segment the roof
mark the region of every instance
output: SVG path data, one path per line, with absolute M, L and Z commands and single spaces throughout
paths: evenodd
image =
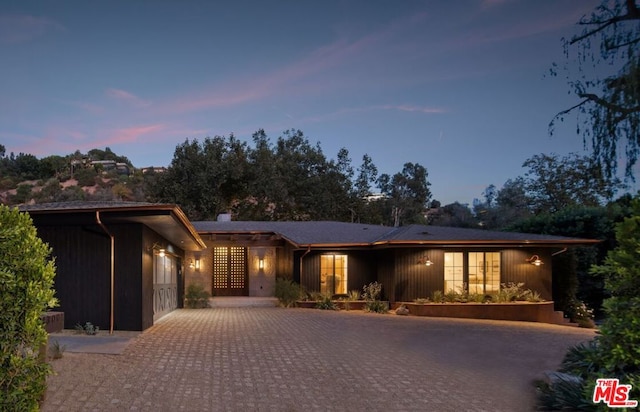
M 183 249 L 198 251 L 204 249 L 206 245 L 184 213 L 178 206 L 171 204 L 150 203 L 144 202 L 108 202 L 65 202 L 24 205 L 19 207 L 19 211 L 28 212 L 31 216 L 63 214 L 96 214 L 104 223 L 135 222 L 144 224 L 177 246 Z
M 451 246 L 493 245 L 498 246 L 559 246 L 580 245 L 597 243 L 597 240 L 557 236 L 448 227 L 417 225 L 398 227 L 327 221 L 258 222 L 254 221 L 197 221 L 191 223 L 199 234 L 270 233 L 278 234 L 298 247 L 353 247 L 360 246 L 383 247 L 418 245 Z

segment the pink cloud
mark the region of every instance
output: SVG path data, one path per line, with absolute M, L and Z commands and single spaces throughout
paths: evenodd
M 11 44 L 15 44 L 24 43 L 52 31 L 66 31 L 66 28 L 57 22 L 45 17 L 38 17 L 29 15 L 11 14 L 0 15 L 0 43 Z
M 116 100 L 125 102 L 132 105 L 136 107 L 146 107 L 152 104 L 148 101 L 144 100 L 133 94 L 127 91 L 113 88 L 110 88 L 105 91 L 105 93 L 108 97 Z
M 155 124 L 153 125 L 145 125 L 135 126 L 117 130 L 110 133 L 108 138 L 104 141 L 100 143 L 100 146 L 108 146 L 112 144 L 130 143 L 135 142 L 140 138 L 151 133 L 159 132 L 165 129 L 165 125 L 161 124 Z

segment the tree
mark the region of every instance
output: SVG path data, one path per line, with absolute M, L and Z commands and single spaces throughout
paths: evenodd
M 569 84 L 570 92 L 578 98 L 577 104 L 557 114 L 550 124 L 550 133 L 554 132 L 556 121 L 561 120 L 574 111 L 578 113 L 577 134 L 582 135 L 585 145 L 590 144 L 593 150 L 594 159 L 601 165 L 607 177 L 615 175 L 617 167 L 619 149 L 623 146 L 626 156 L 625 176 L 633 180 L 633 168 L 640 152 L 640 49 L 640 8 L 635 0 L 604 0 L 591 15 L 583 17 L 578 24 L 584 27 L 583 31 L 564 42 L 567 61 L 564 68 Z M 575 58 L 571 59 L 569 54 L 574 48 L 578 48 Z M 559 71 L 554 67 L 551 74 L 557 75 Z M 577 74 L 570 69 L 577 70 Z
M 630 399 L 638 400 L 640 396 L 640 268 L 637 263 L 640 259 L 640 196 L 633 201 L 633 214 L 615 227 L 618 247 L 608 253 L 603 265 L 593 266 L 592 272 L 605 278 L 605 286 L 611 297 L 605 300 L 604 305 L 606 316 L 600 327 L 600 334 L 587 345 L 579 345 L 569 350 L 562 364 L 561 371 L 578 377 L 578 379 L 565 379 L 565 384 L 542 387 L 545 402 L 551 400 L 554 410 L 574 408 L 578 406 L 595 408 L 592 402 L 596 380 L 600 378 L 618 379 L 620 384 L 631 385 L 631 389 L 628 394 Z M 573 400 L 580 405 L 567 404 L 567 400 Z M 576 395 L 582 395 L 582 399 L 576 399 Z
M 387 174 L 382 174 L 378 180 L 378 184 L 382 192 L 387 198 L 388 211 L 390 215 L 393 226 L 399 226 L 404 223 L 427 223 L 424 215 L 427 205 L 431 197 L 431 193 L 429 189 L 430 184 L 427 179 L 428 175 L 426 168 L 417 163 L 410 163 L 405 163 L 401 173 L 395 173 L 392 178 Z
M 449 204 L 442 207 L 438 210 L 437 214 L 435 214 L 431 223 L 435 226 L 447 226 L 469 228 L 478 228 L 478 222 L 467 205 L 460 204 L 458 201 L 453 203 Z
M 25 411 L 37 410 L 46 388 L 46 377 L 50 370 L 48 365 L 39 358 L 39 351 L 46 343 L 47 337 L 41 317 L 42 312 L 56 305 L 53 288 L 55 269 L 54 261 L 49 258 L 51 250 L 37 235 L 30 216 L 0 204 L 0 411 L 16 410 Z
M 532 213 L 555 212 L 572 206 L 598 206 L 610 200 L 621 186 L 620 181 L 615 177 L 607 176 L 601 172 L 601 168 L 588 157 L 572 153 L 561 158 L 554 154 L 543 154 L 535 155 L 524 162 L 522 166 L 529 169 L 525 174 L 524 186 Z

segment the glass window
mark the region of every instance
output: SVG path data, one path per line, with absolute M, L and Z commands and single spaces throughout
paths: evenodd
M 500 285 L 500 252 L 468 252 L 468 289 L 469 293 L 487 294 L 498 292 Z
M 453 291 L 456 292 L 460 292 L 463 288 L 463 273 L 464 265 L 462 252 L 448 252 L 444 254 L 444 293 Z
M 347 294 L 347 274 L 348 270 L 347 259 L 347 255 L 320 255 L 320 269 L 321 273 L 320 278 L 320 292 L 324 294 Z

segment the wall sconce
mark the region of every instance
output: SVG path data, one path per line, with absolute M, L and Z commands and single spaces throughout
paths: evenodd
M 430 266 L 434 264 L 433 263 L 426 255 L 425 257 L 419 260 L 418 263 L 418 264 L 422 264 L 426 266 Z
M 195 270 L 199 271 L 200 269 L 200 260 L 201 259 L 197 258 L 195 260 Z
M 258 265 L 259 270 L 264 270 L 264 258 L 259 258 Z
M 189 259 L 189 268 L 194 269 L 195 266 L 193 260 L 191 259 Z
M 159 250 L 158 248 L 158 256 L 160 257 L 164 257 L 166 254 L 166 250 L 164 248 L 160 248 Z
M 545 263 L 540 259 L 538 255 L 534 255 L 530 257 L 530 258 L 526 260 L 533 265 L 538 266 L 539 266 Z

